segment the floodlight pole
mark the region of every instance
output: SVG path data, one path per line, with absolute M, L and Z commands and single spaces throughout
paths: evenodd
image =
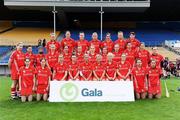
M 101 14 L 101 18 L 100 22 L 101 26 L 100 24 L 101 37 L 101 42 L 103 38 L 103 16 L 104 10 L 103 12 L 103 7 L 101 5 L 101 11 L 98 12 Z
M 56 10 L 56 6 L 54 4 L 53 9 L 53 11 L 52 12 L 54 16 L 54 34 L 56 37 L 56 15 L 57 11 Z

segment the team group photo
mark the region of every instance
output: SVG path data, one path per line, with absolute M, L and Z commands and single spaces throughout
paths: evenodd
M 180 11 L 180 0 L 78 0 L 1 0 L 0 3 L 0 120 L 50 120 L 111 120 L 178 120 L 180 117 L 179 113 L 180 105 L 180 16 L 177 11 Z

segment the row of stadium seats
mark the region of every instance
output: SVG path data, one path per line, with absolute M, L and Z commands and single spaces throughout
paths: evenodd
M 0 57 L 7 53 L 8 51 L 12 49 L 12 47 L 10 46 L 1 46 L 0 49 Z

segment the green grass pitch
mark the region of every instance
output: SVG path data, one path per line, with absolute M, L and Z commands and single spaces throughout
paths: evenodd
M 16 100 L 12 101 L 9 96 L 10 86 L 11 81 L 9 77 L 0 77 L 0 120 L 180 120 L 180 92 L 176 92 L 177 87 L 180 86 L 180 79 L 176 78 L 172 78 L 167 81 L 168 88 L 170 92 L 170 98 L 166 98 L 165 95 L 164 85 L 164 81 L 162 81 L 162 98 L 157 100 L 158 99 L 152 100 L 140 100 L 133 102 L 123 102 L 115 103 L 111 102 L 99 103 L 98 102 L 94 103 L 60 103 L 38 102 L 35 101 L 31 102 L 21 103 L 20 100 Z

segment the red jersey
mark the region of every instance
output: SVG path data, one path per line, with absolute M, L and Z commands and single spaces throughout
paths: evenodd
M 101 42 L 98 40 L 92 40 L 89 42 L 90 46 L 93 45 L 95 46 L 95 53 L 99 54 L 101 45 Z
M 46 57 L 45 56 L 44 54 L 37 54 L 36 57 L 36 67 L 41 66 L 41 59 Z
M 108 40 L 103 41 L 101 44 L 101 48 L 107 47 L 108 52 L 112 52 L 114 47 L 114 44 L 112 40 L 107 41 Z
M 142 67 L 146 67 L 144 68 L 148 67 L 148 65 L 150 58 L 150 53 L 146 50 L 139 50 L 137 53 L 137 58 L 139 58 L 142 62 Z
M 134 67 L 135 60 L 137 56 L 136 52 L 134 50 L 130 50 L 126 49 L 124 52 L 126 55 L 126 62 L 127 60 L 130 64 L 132 69 L 133 65 Z
M 93 54 L 89 54 L 89 62 L 91 62 L 91 64 L 95 64 L 96 60 L 96 55 L 98 54 L 91 55 Z
M 11 54 L 10 59 L 11 65 L 12 63 L 11 69 L 16 69 L 17 71 L 21 68 L 20 67 L 24 66 L 25 55 L 24 54 L 22 51 L 16 51 L 18 50 L 15 51 Z
M 100 63 L 96 62 L 94 65 L 94 68 L 93 69 L 96 74 L 98 78 L 101 78 L 103 74 L 105 71 L 105 65 L 101 63 L 103 62 Z
M 68 46 L 69 52 L 70 53 L 72 53 L 74 49 L 76 44 L 74 40 L 74 39 L 71 38 L 69 39 L 64 38 L 61 42 L 61 46 L 63 50 L 65 46 Z
M 130 63 L 126 61 L 123 63 L 120 61 L 117 66 L 118 71 L 122 76 L 120 76 L 118 75 L 118 77 L 117 77 L 119 80 L 124 79 L 123 77 L 126 77 L 127 76 L 127 78 L 126 79 L 130 79 L 130 76 L 127 76 L 128 73 L 130 74 L 131 71 L 131 66 Z M 122 77 L 122 76 L 124 76 Z
M 32 87 L 34 85 L 33 80 L 36 73 L 36 69 L 34 67 L 30 66 L 28 68 L 24 67 L 21 67 L 19 71 L 19 75 L 21 78 L 21 87 L 22 89 L 30 86 Z
M 69 74 L 70 72 L 73 78 L 77 75 L 77 74 L 80 68 L 80 67 L 78 62 L 75 63 L 71 62 L 68 67 Z M 69 79 L 72 79 L 70 77 L 69 75 Z M 80 78 L 78 77 L 77 77 L 78 79 Z
M 87 40 L 78 40 L 77 43 L 77 47 L 80 46 L 82 46 L 82 52 L 84 53 L 88 50 L 89 46 L 89 44 Z
M 102 54 L 102 62 L 105 63 L 107 62 L 107 54 Z
M 64 61 L 67 65 L 69 62 L 71 62 L 71 58 L 72 54 L 70 53 L 63 53 Z
M 51 77 L 51 72 L 48 67 L 42 68 L 43 67 L 38 67 L 36 68 L 37 72 L 36 77 L 38 86 L 39 85 L 45 85 L 49 84 L 49 77 Z
M 156 65 L 157 67 L 161 67 L 161 63 L 163 60 L 164 59 L 162 55 L 159 54 L 155 55 L 152 54 L 150 57 L 150 60 L 154 59 L 155 61 L 156 59 Z
M 114 77 L 114 76 L 116 72 L 117 67 L 117 63 L 113 61 L 111 63 L 107 62 L 106 62 L 105 66 L 106 64 L 106 72 L 109 77 Z
M 113 52 L 114 56 L 113 60 L 118 63 L 119 61 L 120 63 L 121 58 L 121 54 L 123 53 L 119 52 Z
M 51 53 L 53 52 L 48 52 L 50 53 L 46 54 L 46 59 L 48 63 L 51 68 L 54 68 L 55 64 L 59 61 L 58 60 L 59 53 L 57 52 Z
M 117 39 L 114 44 L 119 44 L 119 49 L 122 53 L 124 51 L 126 47 L 127 41 L 123 39 Z
M 60 43 L 59 42 L 55 40 L 56 41 L 50 40 L 51 41 L 47 42 L 46 48 L 49 53 L 50 51 L 50 49 L 49 49 L 52 43 L 53 44 L 56 46 L 56 52 L 60 52 Z
M 136 39 L 128 39 L 128 42 L 130 42 L 132 46 L 133 51 L 134 50 L 138 47 L 139 47 L 141 43 L 140 42 L 139 40 L 135 38 Z
M 83 62 L 81 65 L 80 70 L 81 68 L 81 72 L 85 78 L 88 78 L 91 73 L 92 73 L 92 68 L 93 70 L 92 64 L 89 62 Z M 89 80 L 92 80 L 92 76 L 91 76 Z M 83 80 L 83 78 L 80 79 Z
M 64 78 L 65 73 L 67 70 L 67 65 L 64 63 L 60 64 L 62 63 L 57 63 L 54 68 L 55 74 L 54 78 L 52 79 L 58 80 L 62 80 L 63 76 Z M 66 81 L 66 78 L 65 79 Z
M 146 69 L 142 67 L 142 68 L 135 67 L 135 69 L 134 67 L 132 71 L 132 75 L 134 79 L 134 81 L 135 91 L 139 93 L 140 92 L 145 92 L 146 90 L 146 77 L 147 73 Z
M 78 63 L 82 63 L 84 60 L 84 54 L 82 53 L 78 53 L 76 54 Z
M 162 73 L 162 72 L 161 68 L 157 68 L 159 67 L 156 68 L 152 69 L 154 68 L 149 68 L 147 73 L 148 75 L 148 82 L 151 84 L 149 85 L 153 87 L 154 86 L 160 85 L 160 76 Z
M 25 55 L 25 58 L 29 58 L 30 60 L 30 66 L 34 66 L 36 61 L 35 55 L 32 53 L 28 53 L 28 51 Z

